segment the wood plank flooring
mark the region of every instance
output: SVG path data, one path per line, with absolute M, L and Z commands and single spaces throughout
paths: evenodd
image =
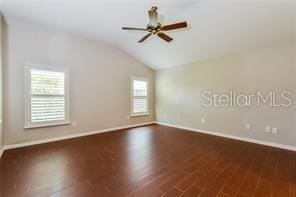
M 148 126 L 116 131 L 62 141 L 27 147 L 6 151 L 1 159 L 0 168 L 1 177 L 0 187 L 1 197 L 69 197 L 115 196 L 146 197 L 163 196 L 167 197 L 182 196 L 186 197 L 205 196 L 210 197 L 251 196 L 296 197 L 296 152 L 289 151 L 228 139 L 157 125 Z

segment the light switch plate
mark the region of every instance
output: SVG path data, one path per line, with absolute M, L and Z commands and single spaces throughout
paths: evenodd
M 278 128 L 274 127 L 272 129 L 272 133 L 275 134 L 279 133 L 278 132 Z
M 251 130 L 251 124 L 247 123 L 245 126 L 246 131 L 247 130 Z

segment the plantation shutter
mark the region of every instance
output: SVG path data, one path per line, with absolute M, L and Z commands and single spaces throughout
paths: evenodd
M 147 114 L 148 112 L 148 81 L 146 80 L 133 79 L 132 82 L 132 114 L 136 115 L 139 114 Z
M 56 72 L 43 70 L 31 69 L 31 79 L 30 112 L 30 122 L 33 123 L 55 121 L 60 121 L 65 120 L 66 116 L 65 93 L 65 72 Z

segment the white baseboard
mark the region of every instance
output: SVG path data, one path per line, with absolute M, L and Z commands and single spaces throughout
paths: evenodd
M 85 132 L 74 134 L 69 135 L 65 136 L 52 138 L 48 139 L 41 140 L 29 142 L 20 143 L 16 144 L 6 145 L 3 147 L 2 147 L 0 151 L 2 157 L 2 153 L 6 150 L 23 147 L 40 144 L 57 141 L 75 138 L 92 135 L 101 133 L 113 131 L 130 128 L 149 125 L 156 123 L 153 121 L 151 122 L 149 122 L 138 124 L 124 126 L 116 127 L 105 129 L 97 130 L 95 131 Z
M 292 151 L 296 151 L 296 146 L 292 146 L 271 142 L 260 140 L 244 137 L 236 136 L 222 133 L 210 131 L 202 130 L 194 128 L 182 126 L 171 124 L 159 122 L 156 122 L 156 124 L 172 127 L 186 130 L 191 131 L 207 134 L 221 137 L 233 139 L 247 142 L 259 144 L 274 147 L 284 149 Z
M 35 141 L 31 142 L 27 142 L 15 144 L 7 145 L 0 148 L 0 159 L 3 154 L 5 150 L 7 150 L 17 148 L 34 145 L 40 144 L 57 141 L 75 138 L 91 135 L 107 132 L 113 131 L 130 128 L 149 125 L 155 123 L 161 125 L 187 130 L 216 136 L 228 138 L 243 141 L 274 147 L 293 151 L 296 151 L 296 147 L 287 145 L 270 142 L 244 137 L 237 136 L 226 134 L 210 131 L 202 130 L 194 128 L 182 126 L 171 124 L 159 122 L 157 122 L 151 121 L 153 122 L 148 122 L 144 123 L 111 128 L 93 131 L 81 133 L 74 134 L 65 136 L 52 138 L 48 139 Z

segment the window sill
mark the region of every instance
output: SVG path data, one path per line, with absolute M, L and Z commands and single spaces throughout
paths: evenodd
M 143 113 L 141 114 L 131 114 L 130 117 L 138 117 L 145 116 L 149 116 L 149 113 Z
M 69 125 L 72 123 L 70 122 L 66 122 L 62 123 L 58 123 L 48 124 L 35 125 L 29 126 L 25 126 L 24 129 L 29 129 L 42 128 L 51 127 L 60 126 Z

